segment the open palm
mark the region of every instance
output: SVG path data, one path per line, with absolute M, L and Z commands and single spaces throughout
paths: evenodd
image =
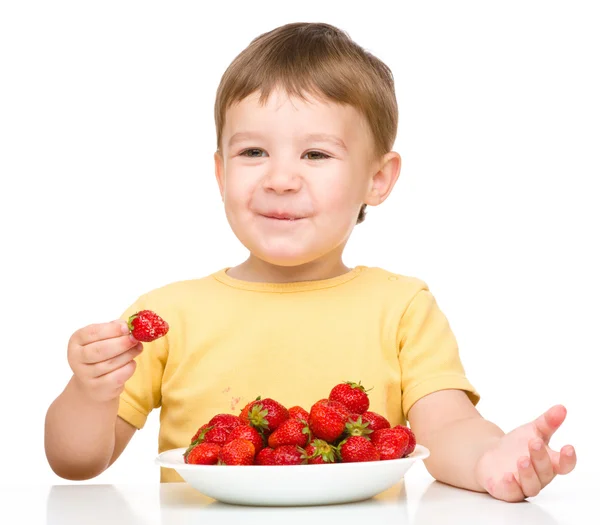
M 566 418 L 566 408 L 561 405 L 555 405 L 533 421 L 520 426 L 503 436 L 496 445 L 481 456 L 476 467 L 477 480 L 492 496 L 505 501 L 519 501 L 536 495 L 559 474 L 563 475 L 572 471 L 576 463 L 575 449 L 569 445 L 563 446 L 559 453 L 549 447 L 550 439 Z

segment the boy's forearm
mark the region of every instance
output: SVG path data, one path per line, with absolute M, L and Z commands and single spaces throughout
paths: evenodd
M 482 454 L 495 444 L 504 433 L 499 427 L 491 422 L 479 417 L 475 417 L 458 421 L 448 425 L 437 432 L 423 438 L 422 444 L 430 450 L 430 456 L 424 462 L 430 474 L 439 481 L 458 487 L 480 492 L 487 492 L 476 480 L 476 465 Z
M 115 429 L 118 407 L 118 398 L 108 402 L 100 403 L 93 401 L 80 391 L 73 377 L 65 389 L 51 405 L 47 412 L 45 424 L 45 449 L 48 462 L 55 473 L 64 478 L 74 480 L 90 479 L 104 471 L 108 466 L 113 453 L 115 441 Z

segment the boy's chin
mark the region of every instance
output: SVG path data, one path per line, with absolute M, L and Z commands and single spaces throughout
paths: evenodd
M 315 253 L 311 250 L 299 250 L 297 246 L 290 246 L 286 247 L 280 247 L 268 249 L 262 249 L 255 247 L 249 248 L 252 256 L 257 258 L 270 265 L 289 268 L 302 266 L 313 262 L 319 258 L 319 254 Z
M 275 254 L 271 253 L 254 253 L 253 255 L 264 262 L 273 266 L 286 267 L 290 268 L 297 267 L 313 262 L 316 258 L 307 254 L 300 255 L 298 254 L 283 254 L 279 253 Z

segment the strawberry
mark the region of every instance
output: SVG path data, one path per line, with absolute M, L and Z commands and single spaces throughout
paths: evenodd
M 306 422 L 291 418 L 287 420 L 272 433 L 270 435 L 268 439 L 268 445 L 272 448 L 276 448 L 285 445 L 296 445 L 302 447 L 306 446 L 310 439 L 310 430 Z
M 371 441 L 380 454 L 380 460 L 386 460 L 403 458 L 408 448 L 409 440 L 408 434 L 401 431 L 389 428 L 391 429 L 382 429 L 375 432 L 371 435 Z
M 132 335 L 139 341 L 144 342 L 150 342 L 166 335 L 169 330 L 169 324 L 154 312 L 150 310 L 141 310 L 130 316 L 128 320 L 128 325 Z
M 331 400 L 327 398 L 324 398 L 319 400 L 314 404 L 319 404 L 334 407 L 338 409 L 340 411 L 349 416 L 353 413 L 343 404 L 338 401 L 334 400 Z M 360 414 L 355 414 L 358 415 Z
M 200 426 L 196 432 L 191 439 L 190 444 L 195 444 L 193 443 L 198 442 L 203 441 L 206 430 L 209 426 L 208 424 L 203 424 L 205 425 Z
M 315 464 L 334 463 L 338 460 L 337 449 L 325 441 L 318 439 L 314 439 L 305 449 L 302 458 L 307 464 Z
M 403 457 L 408 455 L 412 453 L 416 446 L 416 438 L 414 433 L 409 427 L 401 425 L 396 425 L 393 429 L 407 434 L 408 438 L 408 445 Z
M 240 414 L 240 418 L 244 423 L 254 427 L 267 435 L 274 431 L 285 421 L 289 418 L 289 412 L 283 405 L 273 399 L 267 398 L 261 400 L 260 395 L 257 399 L 247 404 L 242 410 Z
M 210 465 L 215 465 L 219 458 L 220 446 L 214 443 L 200 443 L 192 447 L 188 454 L 184 454 L 184 460 L 187 464 Z
M 264 448 L 264 441 L 263 437 L 255 428 L 245 425 L 241 424 L 232 429 L 229 434 L 225 443 L 229 443 L 235 439 L 245 439 L 249 441 L 253 444 L 255 448 L 255 452 L 258 453 Z
M 362 415 L 358 415 L 355 420 L 351 415 L 349 418 L 345 426 L 345 432 L 350 436 L 367 436 L 373 432 L 368 421 L 363 421 Z
M 256 465 L 276 465 L 273 457 L 274 449 L 267 447 L 265 447 L 256 455 L 255 462 Z
M 306 421 L 308 421 L 309 413 L 303 408 L 299 406 L 294 406 L 288 409 L 289 417 Z
M 249 441 L 245 439 L 234 439 L 234 440 L 224 445 L 220 450 L 218 464 L 221 465 L 251 465 L 254 463 L 255 451 L 254 445 Z
M 302 457 L 303 453 L 299 447 L 292 445 L 284 445 L 274 449 L 272 457 L 275 465 L 300 465 L 304 461 Z
M 334 408 L 339 412 L 344 415 L 347 419 L 353 415 L 352 411 L 348 409 L 345 405 L 340 402 L 333 400 L 328 400 L 326 404 L 326 405 Z M 360 414 L 356 414 L 357 417 Z
M 242 425 L 242 423 L 238 417 L 232 414 L 222 413 L 216 415 L 208 421 L 208 425 L 212 425 L 216 426 L 225 427 L 231 430 L 236 427 Z
M 357 462 L 378 461 L 380 458 L 380 454 L 378 450 L 369 439 L 363 436 L 351 436 L 341 442 L 338 448 L 342 463 L 343 462 Z
M 389 421 L 383 416 L 377 413 L 369 411 L 367 411 L 362 414 L 362 422 L 368 422 L 369 424 L 368 428 L 373 431 L 391 427 Z
M 233 428 L 242 425 L 242 423 L 237 416 L 230 414 L 218 414 L 210 419 L 208 423 L 200 427 L 191 439 L 191 445 L 202 437 L 202 441 L 214 442 L 222 445 Z M 216 426 L 220 429 L 210 433 L 210 430 Z
M 324 402 L 317 402 L 311 408 L 308 423 L 313 435 L 318 438 L 331 443 L 340 437 L 343 433 L 346 427 L 347 415 L 342 412 L 336 407 Z
M 368 410 L 370 403 L 366 390 L 361 384 L 348 381 L 333 387 L 328 397 L 330 401 L 338 401 L 347 407 L 352 413 L 361 414 Z
M 200 427 L 192 439 L 190 446 L 192 446 L 204 442 L 215 443 L 220 445 L 224 445 L 230 432 L 230 429 L 224 426 L 204 424 Z

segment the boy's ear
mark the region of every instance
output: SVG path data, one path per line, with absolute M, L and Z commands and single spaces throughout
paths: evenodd
M 401 157 L 397 152 L 391 151 L 384 155 L 380 161 L 378 170 L 370 177 L 368 191 L 364 201 L 368 206 L 376 206 L 382 203 L 388 197 L 399 177 L 401 166 Z
M 222 200 L 223 200 L 224 196 L 224 161 L 222 156 L 220 152 L 216 151 L 214 155 L 215 169 L 215 174 L 219 188 Z

